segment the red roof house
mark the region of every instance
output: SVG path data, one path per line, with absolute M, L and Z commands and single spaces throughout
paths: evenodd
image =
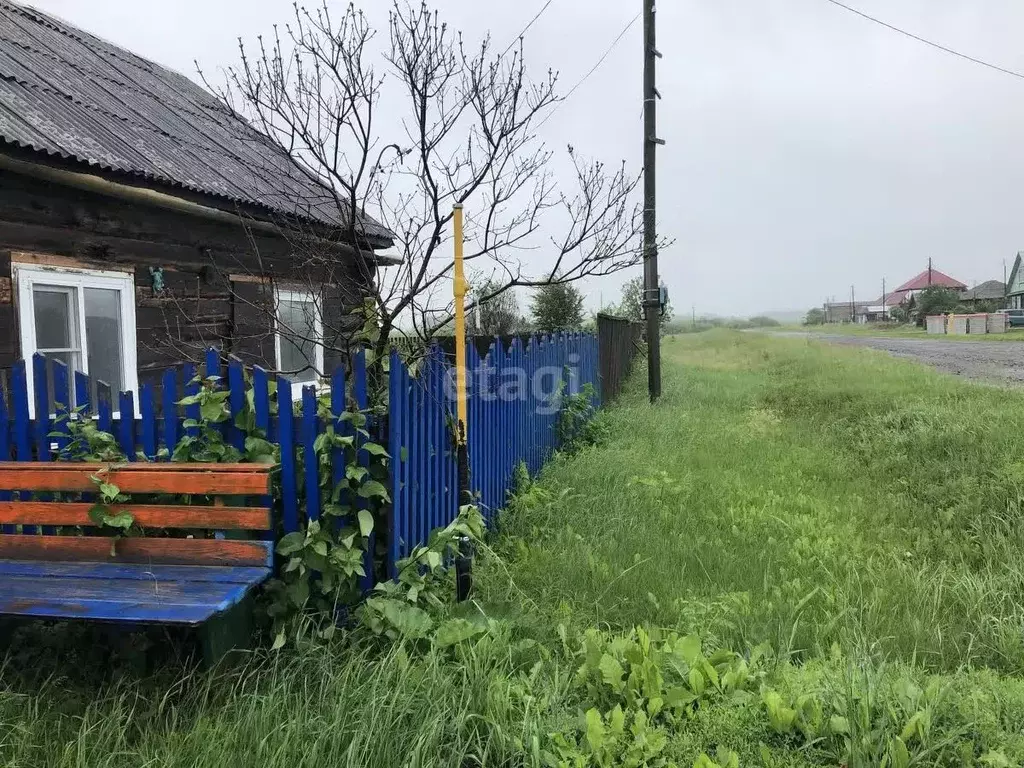
M 929 268 L 899 286 L 885 297 L 885 306 L 896 306 L 902 303 L 918 292 L 932 285 L 942 286 L 953 290 L 962 291 L 967 290 L 967 285 L 933 268 Z

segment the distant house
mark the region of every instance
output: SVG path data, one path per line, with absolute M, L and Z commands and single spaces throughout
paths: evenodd
M 908 302 L 922 291 L 931 286 L 941 286 L 959 292 L 964 292 L 968 288 L 964 283 L 943 273 L 936 269 L 930 267 L 899 286 L 885 297 L 884 303 L 887 308 L 895 307 Z M 879 305 L 883 302 L 879 300 Z
M 847 323 L 851 322 L 862 323 L 872 321 L 876 318 L 870 316 L 870 312 L 873 302 L 827 302 L 822 306 L 826 323 Z
M 365 292 L 379 259 L 373 252 L 391 245 L 392 233 L 367 217 L 341 216 L 334 192 L 310 177 L 284 151 L 191 80 L 34 9 L 0 0 L 0 371 L 37 351 L 110 384 L 114 390 L 135 390 L 141 370 L 165 366 L 181 359 L 182 349 L 214 344 L 252 364 L 296 373 L 297 381 L 309 381 L 333 366 L 324 351 L 339 347 L 327 335 L 338 334 Z M 343 267 L 329 283 L 314 286 L 317 269 L 298 262 L 294 242 L 314 242 Z M 287 339 L 280 328 L 299 329 Z
M 983 309 L 990 305 L 998 304 L 999 306 L 993 306 L 994 309 L 1001 309 L 1006 296 L 1006 284 L 998 280 L 988 280 L 964 292 L 960 298 L 961 302 L 972 309 Z
M 884 296 L 872 301 L 856 302 L 826 302 L 823 308 L 827 322 L 849 322 L 862 323 L 886 321 L 892 317 L 892 310 L 901 306 L 908 308 L 913 304 L 914 297 L 929 286 L 942 286 L 958 292 L 966 291 L 967 285 L 931 267 L 930 267 Z
M 1024 308 L 1024 272 L 1021 268 L 1024 252 L 1018 252 L 1008 280 L 1006 293 L 1007 295 L 1007 308 L 1021 309 Z

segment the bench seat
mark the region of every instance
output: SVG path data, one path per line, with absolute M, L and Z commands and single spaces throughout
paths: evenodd
M 75 618 L 104 621 L 198 625 L 240 603 L 252 589 L 271 576 L 270 567 L 245 566 L 179 565 L 7 560 L 0 559 L 0 614 L 42 618 Z M 258 542 L 267 546 L 269 559 L 271 542 Z

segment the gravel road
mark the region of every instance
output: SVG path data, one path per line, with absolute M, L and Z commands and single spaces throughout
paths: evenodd
M 864 346 L 886 351 L 896 356 L 910 358 L 932 366 L 941 371 L 971 379 L 1000 382 L 1024 387 L 1024 343 L 1010 342 L 950 341 L 944 340 L 871 337 L 819 333 L 810 335 L 817 339 L 831 343 Z

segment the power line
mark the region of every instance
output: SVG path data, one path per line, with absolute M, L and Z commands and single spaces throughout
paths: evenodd
M 568 100 L 584 83 L 600 67 L 629 30 L 641 16 L 642 12 L 635 15 L 625 26 L 616 37 L 594 65 L 574 85 L 568 92 L 554 107 L 542 121 L 537 126 L 535 130 L 537 130 L 547 122 L 564 102 Z
M 535 15 L 505 49 L 502 54 L 504 56 L 515 44 L 518 40 L 522 39 L 533 25 L 547 9 L 552 4 L 553 0 L 548 0 Z
M 1017 78 L 1024 79 L 1024 74 L 974 57 L 960 52 L 897 27 L 843 3 L 838 0 L 826 0 L 827 2 L 886 28 L 941 51 L 971 62 Z

